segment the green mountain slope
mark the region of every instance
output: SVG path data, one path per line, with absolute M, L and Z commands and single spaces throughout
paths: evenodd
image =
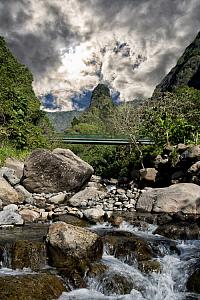
M 40 111 L 40 103 L 34 93 L 32 86 L 33 77 L 28 68 L 18 62 L 6 45 L 5 40 L 0 36 L 0 142 L 10 141 L 18 147 L 31 147 L 42 145 L 44 142 L 43 133 L 48 127 L 46 118 L 44 113 Z
M 154 92 L 154 96 L 159 93 L 161 92 L 172 91 L 179 87 L 187 86 L 192 87 L 196 89 L 200 89 L 200 31 L 197 36 L 193 42 L 188 46 L 183 54 L 178 61 L 176 65 L 169 73 L 161 82 L 156 88 Z

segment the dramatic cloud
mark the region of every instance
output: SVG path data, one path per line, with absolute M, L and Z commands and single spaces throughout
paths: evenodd
M 120 100 L 132 100 L 137 97 L 149 97 L 156 86 L 175 63 L 185 48 L 194 38 L 200 27 L 200 0 L 82 0 L 0 0 L 0 34 L 4 36 L 16 56 L 31 69 L 34 75 L 34 89 L 38 95 L 44 94 L 51 95 L 47 100 L 53 103 L 52 107 L 71 109 L 79 103 L 98 82 L 106 82 L 114 92 L 120 92 Z

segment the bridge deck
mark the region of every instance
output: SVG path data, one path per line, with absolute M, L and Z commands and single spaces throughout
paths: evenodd
M 131 139 L 108 138 L 93 138 L 75 137 L 68 137 L 64 136 L 66 137 L 57 137 L 50 139 L 53 141 L 60 141 L 64 143 L 75 144 L 87 144 L 106 145 L 128 145 L 133 143 L 131 140 Z M 154 144 L 154 142 L 149 139 L 143 139 L 141 138 L 136 141 L 137 144 L 141 144 L 148 145 Z

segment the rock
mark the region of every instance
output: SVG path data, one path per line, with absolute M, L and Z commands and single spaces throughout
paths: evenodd
M 156 178 L 156 176 L 158 172 L 155 168 L 144 168 L 146 169 L 142 169 L 139 171 L 140 173 L 141 180 L 142 179 L 146 181 L 155 182 Z
M 168 213 L 172 212 L 175 213 L 180 211 L 186 214 L 200 214 L 200 200 L 199 202 L 200 195 L 200 186 L 190 183 L 180 183 L 164 188 L 152 189 L 142 194 L 138 200 L 136 206 L 136 210 L 146 212 L 164 212 Z
M 15 171 L 12 169 L 6 168 L 8 169 L 4 172 L 3 176 L 12 186 L 16 186 L 14 185 L 19 184 L 20 180 L 15 174 Z
M 0 178 L 0 199 L 2 200 L 3 204 L 3 205 L 7 205 L 13 203 L 19 203 L 20 201 L 20 200 L 19 196 L 17 192 L 4 178 Z
M 76 216 L 68 214 L 62 214 L 64 215 L 54 216 L 53 217 L 53 218 L 55 222 L 60 221 L 76 226 L 83 227 L 87 227 L 91 224 L 88 221 L 81 219 Z
M 185 223 L 181 222 L 182 223 L 174 223 L 157 226 L 159 227 L 152 233 L 154 234 L 158 234 L 171 239 L 178 240 L 176 239 L 185 240 L 194 240 L 192 239 L 198 240 L 200 237 L 200 227 L 196 224 Z
M 83 211 L 84 216 L 90 221 L 95 223 L 100 222 L 104 221 L 103 220 L 104 215 L 105 213 L 103 209 L 101 208 L 89 208 L 91 209 L 87 209 Z
M 14 212 L 18 212 L 18 206 L 15 204 L 10 204 L 8 205 L 3 208 L 3 211 Z
M 106 248 L 110 255 L 114 255 L 117 258 L 128 264 L 132 265 L 135 260 L 140 261 L 146 260 L 150 260 L 152 257 L 152 252 L 151 248 L 148 244 L 148 242 L 132 233 L 121 231 L 115 231 L 111 230 L 109 231 L 105 231 L 99 234 L 102 234 L 102 238 L 106 245 Z
M 1 299 L 10 300 L 18 300 L 16 299 L 25 300 L 50 300 L 57 299 L 65 290 L 63 283 L 57 276 L 43 273 L 35 274 L 13 276 L 0 276 L 0 291 Z
M 98 189 L 91 187 L 86 187 L 85 189 L 80 191 L 73 196 L 68 200 L 69 205 L 76 207 L 81 207 L 83 202 L 91 200 L 95 202 L 96 202 L 100 199 L 99 198 L 104 196 L 106 194 L 103 192 L 98 190 Z
M 198 270 L 195 270 L 193 274 L 188 278 L 187 283 L 186 285 L 188 290 L 191 292 L 200 294 L 200 283 L 199 285 L 200 279 L 200 269 L 196 269 Z
M 182 153 L 181 158 L 185 160 L 190 160 L 195 162 L 200 160 L 200 145 L 196 145 L 196 146 L 189 147 L 187 150 Z
M 22 209 L 19 213 L 24 221 L 26 223 L 30 223 L 34 222 L 40 218 L 40 214 L 37 212 L 30 209 Z
M 61 222 L 57 222 L 50 225 L 47 237 L 47 245 L 49 253 L 49 263 L 54 266 L 60 268 L 66 268 L 72 270 L 80 269 L 83 275 L 89 263 L 99 259 L 102 257 L 103 245 L 101 238 L 97 234 L 93 233 L 86 229 Z
M 138 267 L 141 272 L 150 273 L 154 272 L 159 273 L 161 270 L 161 266 L 159 261 L 155 260 L 148 260 L 144 261 L 140 261 L 138 264 Z
M 113 272 L 108 272 L 103 276 L 100 277 L 99 282 L 101 286 L 101 289 L 104 295 L 121 295 L 130 294 L 132 289 L 135 288 L 135 284 L 132 277 L 129 275 L 128 274 L 124 275 L 116 272 L 117 271 L 111 271 Z
M 32 194 L 27 191 L 22 185 L 17 185 L 16 184 L 15 189 L 19 195 L 19 198 L 23 200 L 23 201 L 27 199 L 30 199 L 32 196 Z
M 59 194 L 49 198 L 48 201 L 49 203 L 58 204 L 62 204 L 65 200 L 66 195 L 65 193 L 61 193 Z
M 21 179 L 23 175 L 24 163 L 15 159 L 16 158 L 7 158 L 4 163 L 4 166 L 8 168 L 13 169 L 15 171 L 15 175 L 20 179 Z
M 4 210 L 0 212 L 0 225 L 23 225 L 24 222 L 21 216 L 16 212 L 15 212 L 8 210 Z
M 73 152 L 68 149 L 56 149 L 52 152 L 45 150 L 40 149 L 33 151 L 25 163 L 23 182 L 24 187 L 30 192 L 43 193 L 56 193 L 64 191 L 70 192 L 80 190 L 89 180 L 93 172 L 93 168 L 88 164 L 75 155 Z
M 45 267 L 47 263 L 46 248 L 44 243 L 43 242 L 35 241 L 21 240 L 17 240 L 13 246 L 12 249 L 12 262 L 11 264 L 13 269 L 17 269 L 30 268 L 35 271 L 40 270 Z

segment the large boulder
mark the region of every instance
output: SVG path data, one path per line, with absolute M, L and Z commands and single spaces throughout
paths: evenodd
M 61 222 L 57 222 L 50 225 L 49 230 L 47 236 L 47 245 L 49 253 L 50 259 L 49 263 L 58 268 L 76 269 L 80 271 L 84 272 L 89 262 L 92 262 L 96 260 L 101 258 L 103 249 L 103 244 L 101 238 L 96 234 L 86 229 Z
M 180 184 L 175 184 L 165 188 L 160 188 L 149 190 L 143 193 L 138 200 L 136 206 L 136 210 L 144 212 L 154 212 L 159 213 L 163 212 L 170 213 L 182 212 L 185 214 L 200 214 L 200 186 L 192 183 L 178 183 Z
M 43 300 L 51 300 L 56 299 L 66 290 L 63 283 L 61 279 L 54 275 L 42 273 L 37 274 L 33 274 L 14 276 L 0 276 L 0 298 L 7 300 L 34 300 L 38 299 Z
M 77 191 L 81 189 L 83 185 L 87 183 L 93 173 L 93 168 L 88 164 L 75 155 L 73 152 L 68 149 L 59 149 L 59 148 L 52 151 L 46 150 L 41 149 L 33 151 L 25 163 L 24 171 L 23 184 L 26 189 L 30 192 L 41 193 L 55 193 L 63 191 L 71 192 L 72 191 Z
M 7 205 L 13 203 L 19 203 L 21 199 L 20 198 L 17 192 L 4 178 L 0 177 L 0 198 L 2 201 L 3 205 Z

